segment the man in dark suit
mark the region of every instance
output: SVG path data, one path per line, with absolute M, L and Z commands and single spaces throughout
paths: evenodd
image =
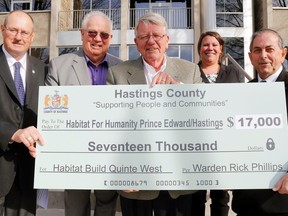
M 249 55 L 251 62 L 257 71 L 257 75 L 255 79 L 251 80 L 251 82 L 281 82 L 285 85 L 286 103 L 288 106 L 288 75 L 282 65 L 286 55 L 287 50 L 283 47 L 283 41 L 280 35 L 276 31 L 269 29 L 265 29 L 254 33 L 250 45 L 250 51 Z M 254 190 L 234 190 L 233 192 L 232 207 L 233 211 L 237 213 L 237 216 L 288 216 L 288 175 L 286 174 L 272 190 L 268 189 Z
M 47 76 L 46 85 L 106 85 L 106 76 L 108 72 L 108 68 L 123 61 L 107 53 L 109 48 L 110 42 L 112 38 L 112 22 L 106 15 L 98 11 L 94 11 L 87 14 L 82 21 L 81 35 L 82 39 L 82 50 L 75 53 L 67 54 L 57 57 L 50 62 L 49 71 Z M 90 198 L 91 190 L 65 190 L 65 216 L 86 216 L 90 215 Z M 114 216 L 116 211 L 116 200 L 118 196 L 116 191 L 112 191 L 94 190 L 96 201 L 94 213 L 95 216 Z
M 168 84 L 191 83 L 201 83 L 200 71 L 196 64 L 180 59 L 170 58 L 164 54 L 168 47 L 169 37 L 167 34 L 167 24 L 165 20 L 160 14 L 154 13 L 147 13 L 139 19 L 135 29 L 135 42 L 138 50 L 142 56 L 136 60 L 132 60 L 124 62 L 109 69 L 107 80 L 108 84 L 119 84 L 123 85 L 146 84 L 153 86 L 157 84 Z M 191 194 L 195 191 L 150 191 L 124 190 L 126 191 L 119 191 L 120 195 L 122 214 L 124 216 L 177 216 L 175 215 L 189 216 L 193 215 L 193 209 L 191 209 Z
M 9 13 L 1 27 L 2 35 L 4 43 L 0 48 L 0 62 L 1 66 L 0 75 L 0 170 L 0 214 L 7 216 L 13 215 L 22 216 L 31 216 L 36 214 L 36 190 L 33 189 L 34 171 L 34 159 L 36 151 L 35 146 L 36 141 L 44 144 L 43 139 L 36 128 L 37 118 L 38 96 L 38 86 L 44 85 L 45 75 L 45 64 L 41 61 L 28 55 L 27 52 L 33 40 L 35 33 L 34 34 L 33 20 L 28 14 L 22 11 L 14 11 Z M 15 64 L 19 66 L 16 70 Z

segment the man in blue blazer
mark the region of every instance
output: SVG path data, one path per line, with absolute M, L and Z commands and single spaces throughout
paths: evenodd
M 46 81 L 46 85 L 105 85 L 108 68 L 123 61 L 107 53 L 109 48 L 110 42 L 112 38 L 112 21 L 103 13 L 98 11 L 94 11 L 87 14 L 82 21 L 81 35 L 82 39 L 82 50 L 74 53 L 64 55 L 57 57 L 50 62 L 49 70 Z M 65 190 L 65 216 L 90 216 L 90 198 L 91 190 Z M 117 191 L 94 190 L 94 194 L 96 198 L 96 202 L 94 212 L 94 216 L 114 216 L 116 211 L 116 207 Z
M 27 52 L 33 40 L 35 33 L 34 34 L 33 20 L 28 14 L 22 11 L 12 11 L 6 18 L 1 28 L 4 43 L 0 48 L 0 62 L 1 66 L 0 75 L 0 177 L 0 215 L 10 216 L 14 215 L 23 216 L 31 216 L 36 214 L 36 190 L 33 189 L 34 175 L 34 166 L 35 146 L 36 140 L 43 144 L 43 139 L 36 128 L 37 120 L 38 94 L 38 86 L 44 85 L 45 75 L 45 64 L 41 61 L 28 55 Z M 20 88 L 25 95 L 18 93 L 16 84 L 14 82 L 17 70 L 15 69 L 14 64 L 20 65 L 21 86 Z
M 136 60 L 128 61 L 124 62 L 109 69 L 109 73 L 107 77 L 107 83 L 121 85 L 147 84 L 151 86 L 158 84 L 201 83 L 200 71 L 197 65 L 191 62 L 166 56 L 165 53 L 168 47 L 169 36 L 167 34 L 167 24 L 164 18 L 160 15 L 156 13 L 147 13 L 139 19 L 135 29 L 135 42 L 138 50 L 142 56 Z M 121 207 L 123 216 L 177 216 L 175 215 L 189 216 L 193 215 L 193 209 L 191 209 L 191 194 L 195 191 L 146 191 L 127 190 L 123 191 L 119 191 L 120 195 Z

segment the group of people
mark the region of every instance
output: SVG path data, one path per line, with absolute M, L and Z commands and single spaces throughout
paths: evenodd
M 45 141 L 37 129 L 37 121 L 38 87 L 42 85 L 122 85 L 146 84 L 152 86 L 160 84 L 205 83 L 230 83 L 243 82 L 243 76 L 234 66 L 226 66 L 222 64 L 224 41 L 217 32 L 206 32 L 201 35 L 197 47 L 200 58 L 198 65 L 188 61 L 168 57 L 165 53 L 168 47 L 169 39 L 166 21 L 162 16 L 156 13 L 147 13 L 139 19 L 135 29 L 135 43 L 141 55 L 138 59 L 123 62 L 119 59 L 108 54 L 109 47 L 112 36 L 112 22 L 106 15 L 98 11 L 89 12 L 83 19 L 81 29 L 82 49 L 74 53 L 62 55 L 51 60 L 48 68 L 39 60 L 28 55 L 27 52 L 35 36 L 33 21 L 30 15 L 22 11 L 13 11 L 8 14 L 1 28 L 3 43 L 0 48 L 0 150 L 0 215 L 11 216 L 32 216 L 36 214 L 37 189 L 33 189 L 34 167 L 34 158 L 36 154 L 36 142 L 44 146 Z M 119 195 L 123 216 L 204 216 L 207 191 L 146 191 L 130 190 L 118 191 L 93 190 L 96 198 L 94 215 L 101 216 L 114 216 L 116 211 L 116 201 Z M 257 76 L 251 82 L 284 82 L 286 91 L 286 102 L 288 93 L 288 76 L 282 65 L 286 55 L 286 51 L 281 37 L 276 31 L 269 29 L 264 29 L 253 34 L 249 53 L 250 59 L 257 72 Z M 288 175 L 285 175 L 272 190 L 268 189 L 256 190 L 233 190 L 232 210 L 239 216 L 288 216 Z M 90 216 L 90 190 L 65 190 L 65 216 Z M 223 190 L 210 190 L 211 202 L 211 216 L 227 216 L 229 209 L 228 203 L 230 198 L 228 192 Z

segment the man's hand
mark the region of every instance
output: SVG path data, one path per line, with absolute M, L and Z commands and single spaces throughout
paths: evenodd
M 29 152 L 32 157 L 36 157 L 36 143 L 37 141 L 40 145 L 44 145 L 44 140 L 40 133 L 39 132 L 34 126 L 31 126 L 24 129 L 20 129 L 15 132 L 12 137 L 11 140 L 18 143 L 22 143 L 28 148 Z
M 123 190 L 123 192 L 130 193 L 140 192 L 138 191 L 140 190 Z
M 273 189 L 273 191 L 278 191 L 278 193 L 283 194 L 288 194 L 288 174 L 287 174 L 283 176 L 278 182 Z
M 176 80 L 167 73 L 165 72 L 158 72 L 154 77 L 152 81 L 151 86 L 153 87 L 157 84 L 180 84 L 180 82 Z

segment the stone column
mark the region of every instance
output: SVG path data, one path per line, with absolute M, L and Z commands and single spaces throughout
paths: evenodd
M 50 36 L 49 47 L 50 45 L 49 53 L 50 59 L 54 58 L 54 57 L 58 56 L 57 40 L 58 40 L 57 36 L 58 28 L 58 14 L 60 9 L 60 5 L 61 1 L 51 1 L 51 9 L 50 26 Z
M 128 54 L 127 39 L 128 25 L 129 19 L 128 21 L 129 9 L 129 1 L 125 0 L 121 0 L 121 20 L 120 45 L 120 58 L 123 60 L 127 60 L 128 58 Z

